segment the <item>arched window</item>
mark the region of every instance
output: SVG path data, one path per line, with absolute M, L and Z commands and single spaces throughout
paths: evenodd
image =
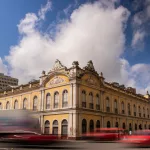
M 87 131 L 87 122 L 84 118 L 82 121 L 82 133 L 86 133 Z
M 114 112 L 117 113 L 118 113 L 118 111 L 117 106 L 118 108 L 117 104 L 117 100 L 114 100 Z
M 6 107 L 7 110 L 10 109 L 10 102 L 8 101 L 7 100 Z
M 100 110 L 100 101 L 98 93 L 96 96 L 96 110 Z
M 100 128 L 100 121 L 98 119 L 96 123 L 96 128 Z
M 110 121 L 108 121 L 107 124 L 107 128 L 110 128 L 111 126 Z
M 132 126 L 130 122 L 129 127 L 129 131 L 132 131 Z
M 38 108 L 38 99 L 36 95 L 33 99 L 33 110 L 37 110 Z
M 46 98 L 46 109 L 50 109 L 51 96 L 50 93 L 47 93 Z
M 109 112 L 110 112 L 110 104 L 109 97 L 107 97 L 106 100 L 106 111 Z
M 66 90 L 64 90 L 63 93 L 62 106 L 63 107 L 67 107 L 68 105 L 68 91 Z
M 143 117 L 145 117 L 145 108 L 143 106 Z
M 27 109 L 27 102 L 28 104 L 26 97 L 23 101 L 23 109 Z
M 117 100 L 114 100 L 114 108 L 117 108 Z
M 149 118 L 149 109 L 147 107 L 147 118 Z
M 50 132 L 50 123 L 47 119 L 47 121 L 45 121 L 44 134 L 49 134 Z
M 14 105 L 14 109 L 18 109 L 18 102 L 19 101 L 15 100 Z
M 61 134 L 64 135 L 68 135 L 68 124 L 67 120 L 63 120 L 62 123 L 62 130 Z
M 83 89 L 82 94 L 82 107 L 86 108 L 86 93 Z
M 91 132 L 95 131 L 94 130 L 94 121 L 92 120 L 90 120 L 90 125 L 89 123 L 90 131 Z
M 121 106 L 122 110 L 122 114 L 125 114 L 124 106 L 124 102 L 122 100 Z
M 56 120 L 54 121 L 53 122 L 53 133 L 54 135 L 58 135 L 58 121 Z
M 59 93 L 57 92 L 55 92 L 54 97 L 54 108 L 58 108 L 59 104 Z
M 89 94 L 89 102 L 90 100 L 89 107 L 91 109 L 93 109 L 93 95 L 91 91 Z
M 136 116 L 136 108 L 135 103 L 133 107 L 134 112 L 134 116 Z
M 126 128 L 125 123 L 123 123 L 122 128 L 125 129 Z
M 119 126 L 118 122 L 116 122 L 115 127 L 118 128 Z
M 135 124 L 135 130 L 137 130 L 137 124 Z
M 128 115 L 131 115 L 130 107 L 130 103 L 128 103 Z
M 0 103 L 0 110 L 2 110 L 3 106 L 2 107 L 2 103 Z
M 141 109 L 139 105 L 139 117 L 141 117 Z

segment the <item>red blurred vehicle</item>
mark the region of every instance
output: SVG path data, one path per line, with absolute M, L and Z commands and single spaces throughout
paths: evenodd
M 40 145 L 53 144 L 59 141 L 57 135 L 44 135 L 41 133 L 40 122 L 39 124 L 39 119 L 35 117 L 33 113 L 29 111 L 25 110 L 6 110 L 2 111 L 1 110 L 0 117 L 0 147 L 2 143 L 3 144 L 11 145 L 14 147 L 16 147 L 22 145 Z
M 97 129 L 92 132 L 87 133 L 82 135 L 82 139 L 88 140 L 92 140 L 107 141 L 115 141 L 121 139 L 124 135 L 124 129 L 120 128 L 99 128 Z
M 12 143 L 22 145 L 22 144 L 25 145 L 23 144 L 28 145 L 36 145 L 34 144 L 38 145 L 53 144 L 57 142 L 58 140 L 58 136 L 54 135 L 43 135 L 38 133 L 30 132 L 18 132 L 20 133 L 15 133 L 4 135 L 6 136 L 1 137 L 0 142 L 3 143 Z
M 140 146 L 144 147 L 142 146 L 146 147 L 145 146 L 147 147 L 148 146 L 149 148 L 150 144 L 150 130 L 139 130 L 134 132 L 130 135 L 126 135 L 119 141 L 122 143 L 124 143 L 130 146 Z

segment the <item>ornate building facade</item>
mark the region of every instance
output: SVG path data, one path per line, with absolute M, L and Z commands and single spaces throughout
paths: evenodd
M 80 137 L 83 133 L 87 132 L 92 131 L 96 128 L 103 127 L 116 127 L 123 128 L 129 130 L 150 129 L 150 121 L 149 106 L 150 98 L 148 93 L 144 96 L 140 94 L 136 94 L 136 90 L 131 87 L 126 88 L 124 85 L 120 85 L 117 83 L 110 83 L 106 82 L 104 77 L 102 73 L 98 74 L 95 70 L 92 61 L 89 61 L 86 67 L 80 69 L 78 62 L 74 61 L 71 68 L 68 68 L 62 65 L 60 61 L 56 60 L 53 68 L 46 74 L 44 70 L 39 80 L 23 85 L 0 92 L 0 109 L 28 109 L 33 111 L 39 118 L 41 126 L 42 132 L 46 134 L 53 134 L 68 135 L 68 137 L 73 138 Z

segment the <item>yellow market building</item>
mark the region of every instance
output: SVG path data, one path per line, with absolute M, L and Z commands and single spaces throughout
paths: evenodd
M 126 87 L 115 82 L 111 83 L 106 82 L 104 77 L 102 73 L 98 74 L 95 70 L 92 61 L 89 61 L 84 68 L 80 68 L 78 62 L 74 61 L 71 68 L 66 67 L 57 59 L 53 68 L 47 74 L 43 70 L 40 80 L 36 80 L 27 84 L 7 89 L 7 90 L 0 92 L 0 110 L 9 109 L 28 109 L 33 111 L 39 117 L 41 128 L 43 133 L 48 134 L 53 134 L 66 135 L 71 138 L 81 137 L 82 133 L 92 131 L 96 128 L 103 127 L 117 127 L 132 131 L 142 129 L 150 129 L 149 109 L 150 103 L 149 105 L 150 100 L 148 92 L 145 96 L 140 94 L 136 94 L 136 89 L 130 87 Z

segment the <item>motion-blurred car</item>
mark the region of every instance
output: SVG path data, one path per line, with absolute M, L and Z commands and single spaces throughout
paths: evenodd
M 82 135 L 82 139 L 85 140 L 91 140 L 106 141 L 113 141 L 120 140 L 124 135 L 124 130 L 121 128 L 99 128 L 97 129 L 92 132 L 87 133 Z
M 54 135 L 43 135 L 38 133 L 30 132 L 21 132 L 17 133 L 14 133 L 8 134 L 2 137 L 1 136 L 0 142 L 3 143 L 10 143 L 22 145 L 38 145 L 53 144 L 57 142 L 58 142 L 58 136 Z
M 5 111 L 5 110 L 0 112 L 0 146 L 5 144 L 7 148 L 7 146 L 11 146 L 15 147 L 23 145 L 34 145 L 53 144 L 57 142 L 59 142 L 58 137 L 57 135 L 43 135 L 41 131 L 39 120 L 32 112 L 25 110 L 9 110 Z
M 140 146 L 144 147 L 142 146 L 146 147 L 144 146 L 149 147 L 150 145 L 150 130 L 139 130 L 134 132 L 133 131 L 132 135 L 127 135 L 123 137 L 120 141 L 120 142 L 128 145 L 129 146 Z

